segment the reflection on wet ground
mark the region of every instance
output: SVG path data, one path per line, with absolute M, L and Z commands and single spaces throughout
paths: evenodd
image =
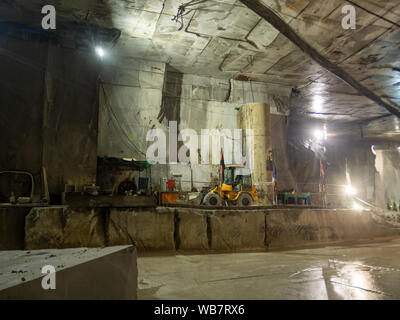
M 400 299 L 400 239 L 390 242 L 360 245 L 262 253 L 247 253 L 225 254 L 158 257 L 143 257 L 138 259 L 139 277 L 139 299 L 328 299 Z

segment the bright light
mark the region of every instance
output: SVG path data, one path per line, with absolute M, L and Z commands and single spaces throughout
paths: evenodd
M 362 211 L 363 209 L 364 208 L 360 205 L 356 203 L 353 203 L 353 210 L 358 211 Z
M 327 131 L 327 127 L 326 122 L 323 127 L 323 130 L 324 140 L 327 140 L 327 135 L 328 137 Z
M 357 194 L 356 188 L 355 190 L 351 185 L 347 185 L 345 189 L 346 194 L 351 195 L 349 196 L 353 196 Z
M 400 153 L 400 145 L 397 149 Z
M 96 47 L 95 50 L 97 54 L 101 57 L 103 57 L 105 53 L 103 49 L 100 47 Z
M 375 146 L 373 145 L 372 144 L 371 149 L 372 153 L 375 155 L 376 155 Z
M 323 100 L 321 96 L 317 95 L 313 97 L 313 111 L 317 113 L 319 113 L 323 111 Z
M 323 140 L 324 138 L 324 132 L 321 130 L 315 130 L 314 133 L 315 138 L 318 140 Z

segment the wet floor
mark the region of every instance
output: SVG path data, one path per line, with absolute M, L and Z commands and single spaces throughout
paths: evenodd
M 154 257 L 142 257 L 138 259 L 139 277 L 138 299 L 264 299 L 362 299 L 400 299 L 400 239 L 390 242 L 349 246 L 342 246 L 278 252 L 225 254 Z

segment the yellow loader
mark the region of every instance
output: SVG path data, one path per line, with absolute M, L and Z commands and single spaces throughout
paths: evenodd
M 249 206 L 253 204 L 253 202 L 258 200 L 257 192 L 255 187 L 252 183 L 251 175 L 245 175 L 239 170 L 245 167 L 241 165 L 232 165 L 225 168 L 225 172 L 226 176 L 223 183 L 214 187 L 212 190 L 207 193 L 203 199 L 202 204 L 209 206 L 222 206 L 225 202 L 231 206 Z

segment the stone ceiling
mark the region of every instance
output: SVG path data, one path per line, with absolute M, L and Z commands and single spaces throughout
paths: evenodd
M 317 64 L 265 20 L 236 0 L 207 0 L 187 7 L 184 13 L 182 30 L 178 30 L 180 24 L 172 20 L 181 4 L 190 1 L 162 0 L 28 0 L 2 0 L 0 4 L 0 17 L 2 22 L 10 20 L 24 23 L 32 26 L 41 19 L 40 10 L 43 5 L 52 4 L 56 7 L 58 21 L 121 29 L 121 35 L 117 43 L 109 50 L 112 55 L 134 57 L 165 62 L 181 72 L 225 78 L 236 78 L 277 84 L 294 88 L 291 103 L 292 112 L 324 120 L 354 121 L 363 123 L 377 134 L 400 135 L 399 121 L 385 109 L 370 100 Z M 350 2 L 343 0 L 262 0 L 263 4 L 271 8 L 305 40 L 328 59 L 338 65 L 362 84 L 393 106 L 400 110 L 400 0 L 351 0 L 357 7 L 357 29 L 344 30 L 341 25 L 343 16 L 342 7 Z

